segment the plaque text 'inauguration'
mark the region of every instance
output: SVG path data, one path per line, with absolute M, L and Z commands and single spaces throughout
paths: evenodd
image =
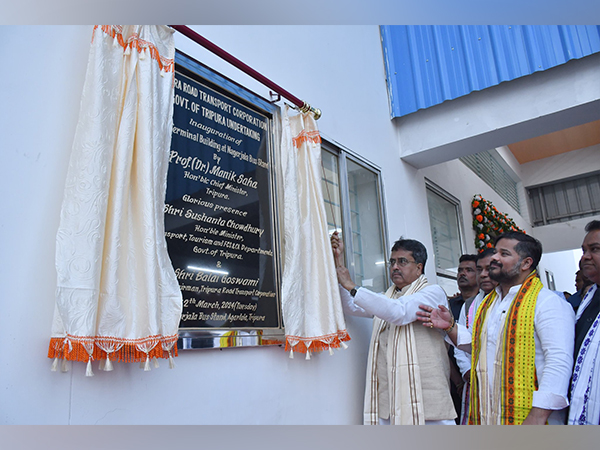
M 175 79 L 174 122 L 168 175 L 165 214 L 165 227 L 168 249 L 185 301 L 180 328 L 248 328 L 259 329 L 280 327 L 277 301 L 270 201 L 271 191 L 271 167 L 268 150 L 270 136 L 268 118 L 233 99 L 176 71 Z

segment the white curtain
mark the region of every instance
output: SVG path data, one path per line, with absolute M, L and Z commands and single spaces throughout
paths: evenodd
M 295 352 L 306 353 L 308 359 L 311 352 L 337 348 L 350 338 L 347 333 L 340 299 L 335 266 L 327 229 L 327 222 L 322 192 L 321 141 L 316 122 L 311 113 L 290 116 L 286 105 L 282 115 L 281 172 L 283 196 L 280 205 L 283 210 L 283 244 L 284 250 L 282 288 L 282 308 L 286 339 L 286 350 L 291 350 L 290 357 Z
M 142 362 L 149 371 L 151 358 L 172 358 L 176 353 L 177 335 L 182 306 L 182 297 L 166 248 L 163 213 L 172 123 L 174 84 L 174 47 L 173 30 L 165 26 L 95 26 L 93 33 L 78 122 L 68 172 L 56 244 L 57 291 L 49 357 L 54 358 L 53 371 L 58 366 L 58 359 L 87 362 L 87 375 L 93 375 L 91 360 L 101 360 L 101 369 L 112 370 L 112 361 Z

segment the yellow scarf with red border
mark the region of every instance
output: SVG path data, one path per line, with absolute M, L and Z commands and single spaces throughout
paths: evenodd
M 498 295 L 495 289 L 484 299 L 475 316 L 472 335 L 471 372 L 470 380 L 471 386 L 469 424 L 475 425 L 480 424 L 521 424 L 528 414 L 532 407 L 533 392 L 538 389 L 535 366 L 534 318 L 537 297 L 542 287 L 541 282 L 534 271 L 521 286 L 508 311 L 499 342 L 499 348 L 495 355 L 480 354 L 487 348 L 487 315 Z M 494 387 L 488 384 L 487 363 L 481 365 L 481 360 L 487 357 L 495 357 Z

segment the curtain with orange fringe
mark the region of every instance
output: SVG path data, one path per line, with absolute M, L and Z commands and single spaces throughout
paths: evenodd
M 286 348 L 292 358 L 294 352 L 305 353 L 308 360 L 311 353 L 327 350 L 333 355 L 333 348 L 346 347 L 345 341 L 349 340 L 342 309 L 334 261 L 327 229 L 327 222 L 321 184 L 321 140 L 315 119 L 311 112 L 290 116 L 287 105 L 282 113 L 281 182 L 283 194 L 279 200 L 283 214 L 283 248 L 282 309 L 286 338 Z
M 86 375 L 93 376 L 92 361 L 100 361 L 100 370 L 113 370 L 112 362 L 138 362 L 148 371 L 152 358 L 167 358 L 172 368 L 182 307 L 181 292 L 167 252 L 163 214 L 172 123 L 174 84 L 174 47 L 173 30 L 165 26 L 95 26 L 93 33 L 78 122 L 69 165 L 56 244 L 57 289 L 55 310 L 48 356 L 54 359 L 51 370 L 57 370 L 61 359 L 63 372 L 69 369 L 68 360 L 87 363 Z

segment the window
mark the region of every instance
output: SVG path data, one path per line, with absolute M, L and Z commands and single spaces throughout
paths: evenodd
M 547 283 L 546 287 L 550 290 L 556 290 L 555 283 L 554 275 L 553 272 L 546 270 L 545 271 Z
M 517 182 L 512 178 L 507 170 L 503 165 L 507 165 L 495 149 L 459 158 L 459 159 L 487 184 L 511 206 L 520 214 L 520 206 L 517 186 Z
M 460 257 L 463 253 L 463 247 L 461 239 L 461 221 L 459 205 L 459 201 L 438 187 L 427 181 L 426 191 L 431 233 L 432 237 L 436 270 L 438 277 L 438 282 L 450 296 L 457 292 L 456 277 Z
M 383 209 L 381 199 L 380 174 L 378 170 L 366 162 L 327 142 L 323 142 L 322 149 L 323 174 L 322 178 L 324 199 L 330 235 L 336 230 L 340 232 L 345 245 L 345 256 L 348 268 L 355 282 L 376 292 L 382 292 L 387 289 L 389 282 L 385 263 L 387 250 L 383 225 Z
M 581 177 L 564 180 L 541 186 L 528 188 L 528 193 L 531 209 L 533 226 L 538 226 L 562 222 L 592 216 L 600 213 L 600 173 L 593 173 Z

